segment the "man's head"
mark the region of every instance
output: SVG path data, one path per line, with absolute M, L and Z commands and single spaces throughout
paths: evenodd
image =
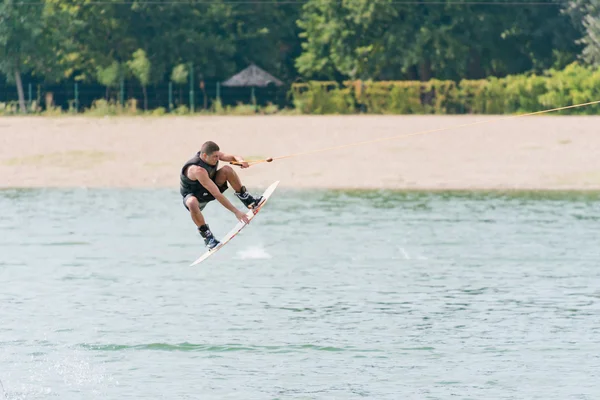
M 220 151 L 219 146 L 215 143 L 211 141 L 208 141 L 203 144 L 199 153 L 202 160 L 211 165 L 216 165 L 219 159 Z

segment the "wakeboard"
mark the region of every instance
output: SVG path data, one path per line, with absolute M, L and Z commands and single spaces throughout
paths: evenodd
M 249 224 L 240 221 L 220 242 L 217 246 L 210 250 L 208 250 L 189 266 L 193 266 L 197 265 L 208 258 L 218 251 L 223 247 L 230 241 L 244 228 Z M 249 210 L 246 214 L 250 222 L 262 209 L 269 199 L 277 187 L 280 181 L 276 181 L 267 188 L 262 195 L 262 200 L 256 208 Z

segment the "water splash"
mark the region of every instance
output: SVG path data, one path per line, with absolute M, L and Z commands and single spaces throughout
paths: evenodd
M 48 352 L 37 352 L 31 354 L 30 363 L 26 365 L 22 362 L 13 365 L 23 374 L 7 378 L 10 382 L 5 381 L 10 388 L 8 392 L 3 382 L 0 382 L 0 400 L 22 400 L 39 399 L 51 397 L 62 397 L 69 391 L 80 391 L 95 396 L 103 395 L 109 388 L 120 384 L 111 375 L 107 373 L 102 363 L 95 362 L 85 351 L 68 346 L 57 349 L 52 349 Z M 67 349 L 67 353 L 62 351 Z
M 268 253 L 267 253 L 265 249 L 261 247 L 250 247 L 245 249 L 238 252 L 236 258 L 244 260 L 247 259 L 269 259 L 273 257 Z
M 8 398 L 8 396 L 1 379 L 0 380 L 0 388 L 3 390 L 0 392 L 2 395 L 2 400 L 7 400 Z

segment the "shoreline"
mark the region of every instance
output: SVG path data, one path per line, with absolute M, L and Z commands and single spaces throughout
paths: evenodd
M 428 194 L 435 195 L 466 196 L 474 195 L 481 196 L 527 195 L 538 196 L 567 196 L 574 195 L 591 196 L 600 195 L 600 188 L 529 188 L 525 187 L 513 188 L 494 187 L 458 188 L 421 187 L 415 188 L 381 188 L 359 187 L 314 187 L 308 186 L 295 188 L 283 185 L 281 181 L 278 191 L 299 192 L 324 192 L 348 194 L 372 194 L 376 193 L 406 195 L 424 195 Z M 71 186 L 67 185 L 61 186 L 0 186 L 0 193 L 4 192 L 58 190 L 72 191 L 77 190 L 130 190 L 134 191 L 171 190 L 179 194 L 179 186 Z M 254 191 L 265 190 L 266 186 L 251 186 L 249 190 Z M 231 186 L 225 194 L 231 193 Z

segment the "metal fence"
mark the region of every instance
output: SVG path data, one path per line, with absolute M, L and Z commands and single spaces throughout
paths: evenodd
M 240 104 L 245 104 L 261 106 L 272 104 L 282 108 L 292 106 L 292 101 L 289 95 L 289 86 L 259 88 L 241 87 L 224 87 L 218 82 L 205 82 L 194 87 L 188 84 L 180 85 L 168 82 L 146 86 L 147 109 L 152 110 L 162 107 L 167 111 L 173 111 L 182 105 L 191 111 L 209 110 L 214 109 L 216 100 L 220 100 L 222 106 L 234 106 Z M 29 110 L 33 107 L 41 111 L 46 110 L 51 105 L 65 111 L 80 112 L 90 109 L 96 100 L 103 99 L 125 107 L 134 99 L 138 110 L 144 110 L 144 91 L 138 82 L 124 81 L 116 87 L 108 88 L 102 85 L 77 82 L 66 82 L 58 84 L 52 84 L 23 81 L 23 87 L 25 100 Z M 17 105 L 18 95 L 17 87 L 13 84 L 0 83 L 0 103 Z

